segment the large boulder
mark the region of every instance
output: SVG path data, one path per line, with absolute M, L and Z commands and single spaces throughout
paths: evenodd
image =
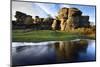
M 66 22 L 67 23 L 66 30 L 73 28 L 77 28 L 79 25 L 79 19 L 80 21 L 79 16 L 71 16 L 73 17 L 69 17 Z
M 58 13 L 58 17 L 57 15 L 58 19 L 59 21 L 60 19 L 60 25 L 61 31 L 64 31 L 74 29 L 81 27 L 89 27 L 90 23 L 89 22 L 89 16 L 82 16 L 82 11 L 76 8 L 69 8 L 63 7 L 65 8 L 60 9 Z M 56 22 L 55 20 L 54 22 Z
M 79 23 L 80 27 L 89 27 L 90 25 L 89 20 L 89 16 L 81 16 L 80 19 L 80 25 Z
M 65 23 L 68 18 L 68 8 L 64 7 L 65 8 L 60 9 L 58 13 L 58 19 L 59 19 L 61 23 L 60 24 L 61 31 L 64 31 L 65 29 L 66 23 Z
M 60 19 L 61 23 L 60 22 L 61 30 L 62 31 L 64 31 L 66 27 L 67 23 L 65 22 L 68 20 L 64 19 Z
M 60 27 L 61 25 L 61 30 L 63 31 L 71 28 L 75 28 L 79 26 L 79 15 L 80 17 L 82 13 L 79 9 L 75 8 L 69 8 L 63 7 L 65 8 L 60 9 L 58 13 L 58 17 L 61 22 Z
M 17 11 L 16 10 L 15 19 L 16 17 L 16 22 L 22 22 L 26 19 L 27 15 L 24 13 Z
M 55 30 L 60 30 L 60 21 L 56 19 L 54 19 L 52 25 L 52 29 Z
M 82 14 L 82 13 L 79 9 L 75 8 L 69 8 L 68 11 L 68 17 L 73 16 L 81 16 Z
M 19 11 L 16 11 L 15 17 L 16 19 L 17 24 L 18 23 L 22 22 L 20 23 L 26 24 L 30 24 L 31 23 L 32 25 L 33 21 L 32 16 L 26 14 Z
M 30 26 L 34 23 L 33 22 L 32 16 L 31 16 L 19 11 L 16 11 L 15 17 L 16 19 L 15 23 L 16 21 L 16 27 L 19 28 L 29 28 L 33 26 Z
M 67 19 L 68 17 L 68 8 L 64 7 L 65 8 L 60 9 L 58 13 L 59 20 L 60 19 Z
M 27 16 L 24 21 L 24 24 L 28 25 L 33 24 L 33 21 L 32 16 L 28 15 Z

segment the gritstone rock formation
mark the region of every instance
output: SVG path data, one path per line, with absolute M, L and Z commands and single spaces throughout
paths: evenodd
M 40 16 L 35 16 L 34 20 L 32 17 L 33 16 L 31 16 L 19 11 L 16 11 L 16 12 L 15 16 L 16 20 L 12 22 L 13 26 L 13 28 L 17 29 L 17 28 L 21 29 L 19 28 L 31 28 L 35 30 L 51 30 L 52 29 L 51 24 L 52 26 L 53 18 L 52 17 L 42 18 L 38 17 Z
M 15 14 L 16 22 L 26 24 L 32 24 L 33 22 L 32 16 L 28 15 L 27 15 L 24 13 L 17 11 L 16 12 L 16 16 Z
M 60 30 L 62 31 L 66 31 L 74 29 L 81 27 L 89 27 L 90 23 L 89 22 L 89 16 L 82 16 L 82 11 L 78 10 L 80 9 L 74 8 L 69 8 L 63 7 L 65 8 L 60 9 L 58 13 L 58 17 L 57 15 L 58 19 L 56 19 L 60 21 Z M 52 24 L 53 26 L 56 22 L 57 25 L 58 22 L 54 20 L 53 24 Z M 57 26 L 56 25 L 51 27 L 53 27 L 53 30 L 55 27 L 55 30 Z
M 19 29 L 22 28 L 31 28 L 33 24 L 33 20 L 31 15 L 28 15 L 19 11 L 16 11 L 15 17 L 16 19 L 13 23 L 12 21 L 13 27 L 14 29 L 19 28 Z
M 63 7 L 65 8 L 60 9 L 58 13 L 58 17 L 57 15 L 55 19 L 49 16 L 46 18 L 40 18 L 39 16 L 35 16 L 34 21 L 32 17 L 32 16 L 26 14 L 18 11 L 17 10 L 15 16 L 16 20 L 17 21 L 13 22 L 13 27 L 18 26 L 19 29 L 19 25 L 21 28 L 22 26 L 26 28 L 32 28 L 38 30 L 49 30 L 53 29 L 54 30 L 69 31 L 79 28 L 88 28 L 90 25 L 89 20 L 89 16 L 84 16 L 82 15 L 82 11 L 78 10 L 80 9 L 74 8 L 69 8 Z

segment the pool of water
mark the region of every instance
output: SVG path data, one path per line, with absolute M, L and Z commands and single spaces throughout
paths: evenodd
M 40 42 L 36 43 L 32 42 L 12 42 L 12 65 L 16 66 L 31 65 L 49 64 L 64 63 L 80 62 L 90 61 L 94 61 L 96 60 L 95 51 L 95 40 L 87 40 L 81 39 L 83 40 L 78 39 L 77 40 L 65 41 L 56 41 Z

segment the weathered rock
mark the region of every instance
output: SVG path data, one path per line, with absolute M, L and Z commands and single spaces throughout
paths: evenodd
M 61 23 L 60 22 L 61 30 L 62 31 L 64 31 L 66 27 L 67 23 L 66 25 L 66 19 L 60 19 Z
M 60 10 L 59 9 L 58 15 L 59 19 L 67 19 L 68 17 L 68 8 L 65 7 L 63 8 Z
M 81 16 L 82 13 L 79 9 L 75 8 L 69 8 L 68 11 L 68 17 L 73 16 Z
M 32 24 L 33 22 L 32 16 L 28 15 L 27 15 L 24 13 L 17 11 L 16 12 L 16 16 L 15 14 L 16 22 L 19 23 L 28 24 Z
M 15 14 L 16 22 L 22 22 L 26 19 L 27 15 L 24 13 L 17 11 L 16 12 L 16 16 Z
M 76 17 L 73 16 L 71 17 L 69 17 L 67 21 L 66 31 L 68 27 L 71 28 L 77 28 L 79 25 L 79 19 L 80 21 L 79 16 L 74 16 Z
M 33 24 L 32 16 L 28 15 L 24 21 L 24 24 L 29 24 L 27 25 Z
M 89 16 L 81 16 L 80 19 L 80 25 L 79 23 L 80 27 L 89 27 L 90 25 L 89 20 Z
M 14 24 L 15 26 L 15 28 L 32 28 L 33 22 L 32 16 L 26 14 L 19 11 L 18 12 L 17 10 L 15 15 L 16 21 L 15 20 L 16 24 Z
M 61 24 L 60 22 L 61 31 L 63 31 L 75 29 L 81 27 L 89 27 L 90 23 L 89 22 L 89 16 L 82 16 L 82 13 L 79 9 L 75 8 L 69 8 L 63 7 L 65 8 L 60 9 L 58 13 L 58 20 L 60 20 Z
M 55 30 L 60 30 L 60 21 L 55 19 L 52 24 L 52 29 Z
M 52 30 L 50 29 L 57 30 L 66 31 L 82 27 L 89 27 L 90 25 L 89 20 L 89 16 L 82 16 L 82 11 L 78 10 L 80 9 L 74 8 L 69 8 L 63 7 L 65 8 L 60 9 L 58 13 L 58 16 L 56 16 L 56 19 L 54 19 L 50 16 L 49 16 L 46 18 L 40 18 L 39 16 L 35 16 L 34 20 L 33 21 L 32 16 L 26 14 L 18 11 L 16 11 L 16 16 L 15 14 L 16 21 L 12 23 L 14 24 L 12 25 L 23 26 L 21 25 L 26 25 L 26 27 L 32 25 L 32 28 L 37 29 L 35 30 L 40 29 L 38 30 L 42 29 L 45 30 L 43 29 L 48 30 Z

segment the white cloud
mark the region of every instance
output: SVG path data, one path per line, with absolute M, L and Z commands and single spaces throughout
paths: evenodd
M 29 15 L 33 16 L 33 17 L 38 15 L 39 16 L 43 17 L 46 16 L 47 13 L 39 7 L 33 3 L 29 2 L 12 2 L 12 18 L 14 21 L 15 17 L 14 16 L 16 11 L 20 11 Z

